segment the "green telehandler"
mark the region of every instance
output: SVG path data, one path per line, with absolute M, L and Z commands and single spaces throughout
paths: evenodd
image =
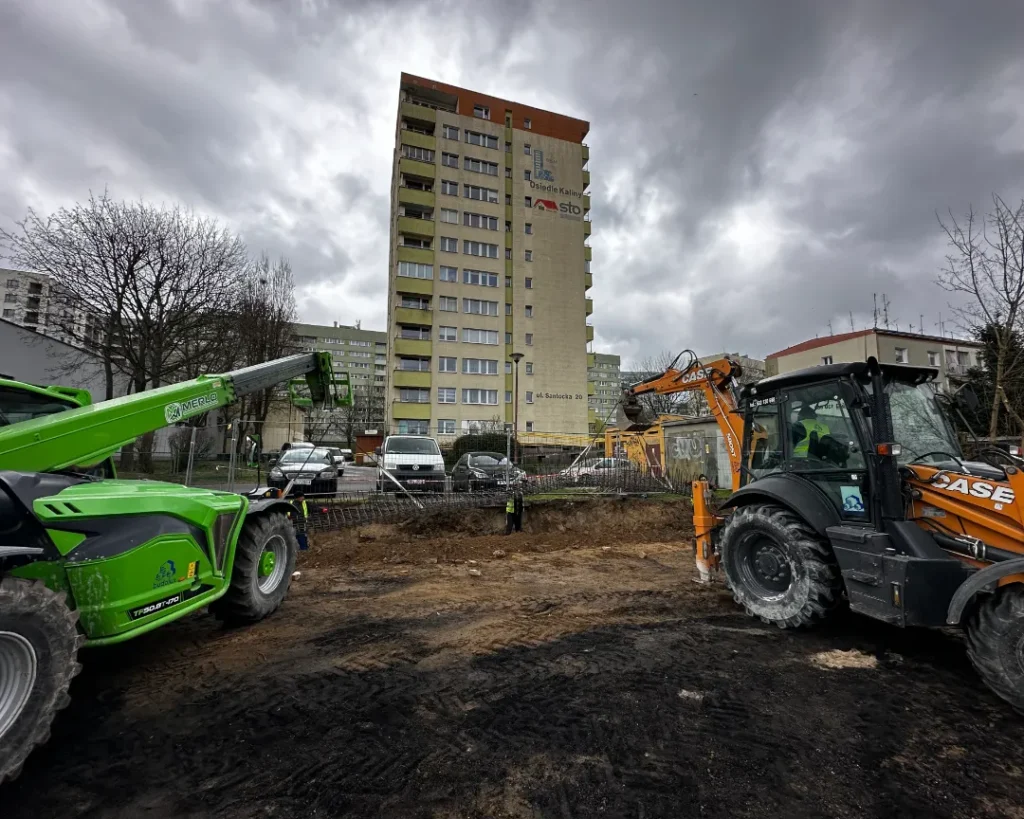
M 240 397 L 286 382 L 304 381 L 310 405 L 326 407 L 352 403 L 346 374 L 333 375 L 330 353 L 306 353 L 94 404 L 86 391 L 60 387 L 41 387 L 0 378 L 0 784 L 17 775 L 30 751 L 47 740 L 55 713 L 68 704 L 71 679 L 80 671 L 79 648 L 113 644 L 141 635 L 204 607 L 228 623 L 254 623 L 276 610 L 288 591 L 298 548 L 290 503 L 273 492 L 254 490 L 250 496 L 159 482 L 115 479 L 113 454 L 142 435 L 233 403 Z

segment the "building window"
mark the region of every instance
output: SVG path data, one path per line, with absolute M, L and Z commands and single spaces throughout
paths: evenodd
M 464 388 L 462 391 L 462 404 L 488 405 L 497 405 L 498 401 L 498 391 L 472 388 Z
M 400 331 L 400 338 L 404 339 L 419 340 L 430 340 L 430 328 L 426 327 L 412 326 L 401 326 Z M 349 354 L 354 357 L 370 357 L 371 353 L 363 353 L 353 352 Z
M 904 364 L 908 363 L 908 352 L 907 348 L 895 347 L 895 359 L 896 363 Z
M 512 202 L 512 195 L 510 194 L 506 194 L 505 199 L 505 203 L 507 206 L 511 206 Z
M 512 315 L 512 304 L 510 303 L 506 303 L 505 306 L 505 315 L 508 316 Z
M 505 253 L 505 258 L 510 260 L 512 257 L 512 249 L 510 248 L 506 248 Z
M 505 374 L 511 374 L 513 371 L 513 367 L 512 362 L 506 360 L 505 365 Z
M 429 403 L 429 389 L 409 388 L 401 388 L 399 401 L 402 403 Z
M 525 233 L 528 234 L 532 234 L 533 232 L 531 223 L 526 223 L 525 226 Z
M 533 318 L 533 305 L 525 305 L 525 317 L 529 318 Z
M 494 149 L 498 149 L 498 139 L 496 137 L 481 133 L 466 130 L 465 141 L 469 144 Z
M 524 154 L 527 155 L 531 155 L 531 146 L 529 143 L 525 143 L 524 146 Z
M 458 210 L 452 209 L 442 208 L 440 212 L 440 221 L 444 223 L 454 224 L 458 224 Z
M 442 155 L 442 165 L 447 167 L 458 168 L 459 164 L 458 159 L 459 159 L 458 154 L 443 152 Z
M 473 111 L 473 115 L 476 117 L 488 120 L 490 120 L 490 111 L 489 107 L 477 105 L 475 105 Z
M 534 430 L 534 422 L 532 421 L 527 421 L 526 424 L 526 432 L 533 432 Z
M 506 276 L 505 279 L 505 287 L 508 288 L 512 287 L 512 277 L 510 276 Z
M 2 314 L 3 318 L 13 318 L 15 313 L 15 309 L 4 309 Z
M 527 170 L 524 170 L 524 180 L 527 181 L 531 181 L 531 171 Z
M 399 263 L 398 276 L 404 277 L 431 280 L 434 266 L 430 265 L 403 261 Z
M 534 337 L 532 333 L 526 333 L 525 336 L 525 344 L 528 346 L 532 346 Z
M 452 387 L 440 387 L 437 389 L 438 397 L 438 403 L 445 404 L 456 404 L 456 388 Z
M 525 375 L 534 375 L 534 366 L 532 362 L 525 362 Z
M 524 129 L 529 130 L 533 129 L 532 128 L 532 122 L 530 118 L 524 118 Z
M 508 180 L 512 178 L 512 167 L 511 169 L 510 167 L 505 169 L 505 176 Z
M 495 190 L 466 184 L 464 187 L 464 196 L 469 199 L 489 202 L 492 203 L 498 203 L 498 192 Z
M 424 249 L 431 249 L 431 240 L 412 237 L 403 235 L 402 238 L 402 246 Z
M 402 144 L 402 152 L 404 157 L 415 160 L 432 163 L 434 162 L 434 151 L 429 149 Z
M 403 295 L 401 298 L 400 306 L 404 308 L 426 310 L 430 310 L 430 302 L 428 297 L 407 295 Z
M 458 283 L 458 268 L 451 266 L 446 266 L 442 265 L 440 268 L 440 281 Z
M 400 357 L 398 361 L 398 365 L 397 369 L 402 371 L 429 372 L 429 359 L 422 358 Z
M 438 358 L 439 364 L 438 371 L 442 373 L 453 373 L 457 372 L 457 359 L 454 357 L 442 356 Z
M 505 391 L 505 403 L 510 405 L 513 401 L 513 391 Z
M 444 138 L 448 139 L 459 140 L 459 128 L 451 125 L 442 125 L 442 134 Z
M 833 364 L 833 358 L 831 355 L 821 356 L 821 365 L 829 365 Z
M 470 157 L 464 157 L 463 166 L 464 170 L 494 176 L 498 176 L 498 164 L 493 162 L 489 162 Z
M 513 338 L 511 332 L 506 332 L 505 335 L 505 344 L 510 346 L 513 342 Z
M 457 252 L 458 248 L 458 239 L 451 237 L 440 237 L 440 250 L 448 252 Z
M 939 359 L 939 353 L 936 351 L 929 351 L 927 352 L 929 366 L 936 367 L 940 366 Z
M 439 299 L 439 308 L 441 311 L 452 312 L 458 312 L 458 299 L 455 297 L 440 296 Z
M 527 195 L 524 199 L 524 203 L 525 207 L 529 208 L 532 207 L 532 197 L 528 196 Z
M 457 328 L 453 326 L 439 326 L 438 331 L 438 337 L 440 341 L 447 342 L 457 342 Z
M 454 419 L 439 419 L 437 423 L 438 424 L 437 429 L 438 434 L 450 435 L 454 435 L 456 422 Z
M 6 283 L 7 289 L 16 290 L 20 287 L 20 281 L 17 279 L 8 279 Z
M 532 289 L 533 287 L 533 279 L 530 277 L 526 277 L 525 280 L 525 288 L 528 289 Z
M 506 142 L 505 145 L 505 152 L 507 153 L 511 153 L 512 149 L 512 145 L 510 142 Z
M 398 434 L 425 435 L 429 434 L 429 425 L 427 420 L 407 419 L 397 419 Z
M 459 187 L 457 182 L 446 180 L 441 180 L 441 192 L 444 194 L 454 196 L 458 196 Z
M 498 221 L 497 217 L 474 213 L 463 212 L 463 222 L 464 226 L 493 230 L 498 230 Z
M 591 273 L 590 260 L 585 260 L 584 265 L 584 272 L 586 273 Z
M 498 316 L 498 301 L 490 301 L 475 299 L 463 298 L 463 313 L 488 316 Z
M 469 328 L 463 328 L 462 333 L 462 341 L 466 343 L 498 345 L 498 331 L 494 330 L 490 330 Z
M 499 278 L 497 274 L 468 269 L 463 269 L 463 283 L 466 284 L 493 287 L 497 288 Z
M 526 391 L 526 403 L 531 404 L 533 403 L 533 392 L 531 391 Z
M 462 370 L 463 374 L 481 375 L 497 375 L 497 360 L 490 360 L 470 358 L 462 358 Z
M 532 262 L 532 250 L 525 250 L 525 261 L 530 262 Z
M 498 258 L 498 245 L 466 240 L 463 241 L 463 254 L 489 258 Z
M 18 299 L 17 295 L 12 293 L 6 293 L 4 298 L 5 303 L 17 303 Z

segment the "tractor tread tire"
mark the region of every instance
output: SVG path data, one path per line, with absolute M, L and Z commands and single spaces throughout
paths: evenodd
M 823 540 L 799 517 L 789 509 L 772 504 L 742 506 L 732 513 L 724 528 L 721 539 L 721 563 L 727 584 L 736 602 L 751 616 L 784 629 L 811 626 L 824 619 L 840 605 L 842 600 L 842 579 L 840 569 L 829 544 Z M 736 571 L 732 571 L 731 550 L 736 537 L 743 531 L 751 528 L 757 529 L 782 543 L 791 560 L 790 569 L 794 581 L 790 588 L 793 593 L 780 600 L 765 601 L 743 585 Z
M 980 601 L 968 618 L 966 631 L 967 653 L 977 672 L 992 691 L 1024 715 L 1024 586 L 1013 585 L 998 590 Z
M 282 512 L 272 513 L 248 517 L 238 538 L 229 588 L 225 594 L 211 605 L 210 610 L 219 620 L 232 625 L 249 624 L 257 622 L 274 612 L 284 600 L 290 585 L 299 547 L 294 527 L 290 519 Z M 281 583 L 269 593 L 259 591 L 256 584 L 256 575 L 259 570 L 259 563 L 266 541 L 275 534 L 283 535 L 288 548 L 288 561 Z
M 71 703 L 68 691 L 72 680 L 83 667 L 77 661 L 78 650 L 86 640 L 77 628 L 79 613 L 67 607 L 65 592 L 53 592 L 40 580 L 5 577 L 0 580 L 0 631 L 11 631 L 28 639 L 36 653 L 37 675 L 30 697 L 19 717 L 0 740 L 0 785 L 18 777 L 25 761 L 34 749 L 48 741 L 52 723 L 57 713 Z

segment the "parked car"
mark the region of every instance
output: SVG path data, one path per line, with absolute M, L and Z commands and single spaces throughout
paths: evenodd
M 525 473 L 520 469 L 509 463 L 505 455 L 493 452 L 470 452 L 462 455 L 453 467 L 451 474 L 453 491 L 473 491 L 506 487 L 506 479 L 514 485 L 520 481 Z
M 399 491 L 395 479 L 407 490 L 443 492 L 447 483 L 443 458 L 437 443 L 434 439 L 424 435 L 391 435 L 386 438 L 377 453 L 378 473 L 378 490 L 384 492 Z
M 639 469 L 633 461 L 625 458 L 602 458 L 596 460 L 578 463 L 562 471 L 560 475 L 569 481 L 579 484 L 592 484 L 608 482 L 612 482 L 621 475 L 634 475 L 639 474 Z
M 292 493 L 299 489 L 306 493 L 313 494 L 334 493 L 338 491 L 338 485 L 341 472 L 327 448 L 309 448 L 302 447 L 288 449 L 273 463 L 268 475 L 268 485 L 275 488 L 284 489 L 290 481 L 294 481 Z
M 328 450 L 331 455 L 333 460 L 339 471 L 339 478 L 342 477 L 344 469 L 344 464 L 346 459 L 344 454 L 345 450 L 334 447 L 327 447 Z
M 344 461 L 349 462 L 354 462 L 354 455 L 352 450 L 347 448 L 341 448 L 340 451 L 343 457 Z

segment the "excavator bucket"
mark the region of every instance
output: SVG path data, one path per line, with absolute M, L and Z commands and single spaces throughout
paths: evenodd
M 639 420 L 644 409 L 635 396 L 628 396 L 623 399 L 623 411 L 627 419 L 634 424 Z

